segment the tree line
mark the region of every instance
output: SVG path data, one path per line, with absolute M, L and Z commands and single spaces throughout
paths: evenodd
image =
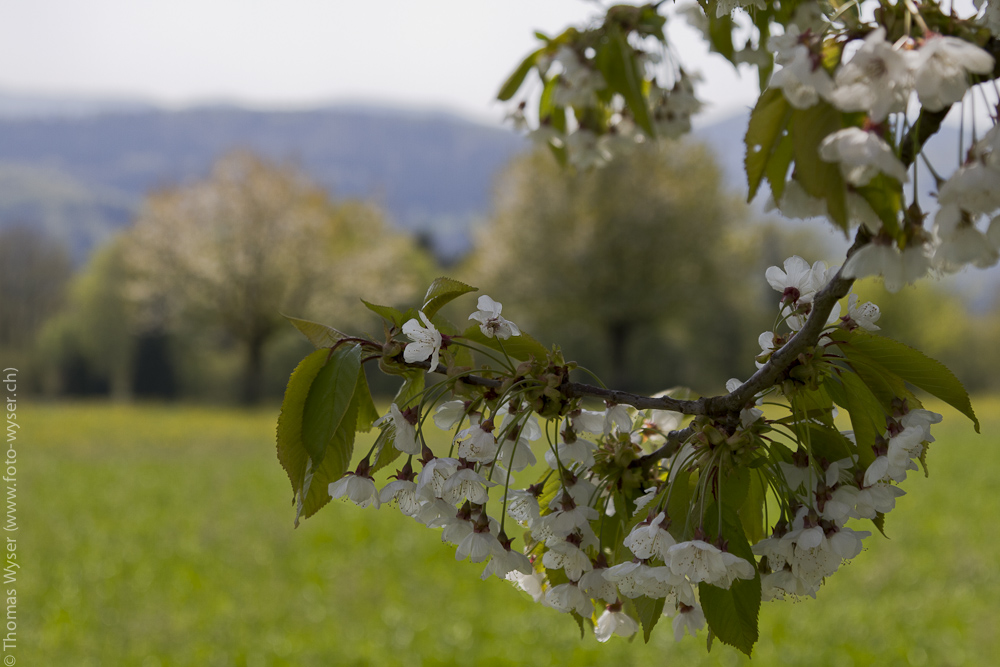
M 27 226 L 8 226 L 0 235 L 0 350 L 19 360 L 34 394 L 51 397 L 104 396 L 116 399 L 191 399 L 249 403 L 278 399 L 291 368 L 309 346 L 282 315 L 351 324 L 354 329 L 376 326 L 357 296 L 377 294 L 382 306 L 412 302 L 420 288 L 445 270 L 423 243 L 397 231 L 375 203 L 331 197 L 296 167 L 236 151 L 220 157 L 205 180 L 150 193 L 132 226 L 100 248 L 75 272 L 64 249 Z M 560 339 L 567 357 L 578 359 L 618 386 L 648 392 L 662 390 L 663 379 L 698 390 L 749 374 L 741 364 L 754 353 L 745 344 L 770 323 L 760 321 L 762 293 L 757 281 L 745 280 L 803 245 L 803 234 L 764 220 L 746 224 L 755 215 L 739 197 L 725 191 L 718 168 L 705 146 L 682 143 L 640 147 L 599 170 L 564 170 L 545 152 L 517 156 L 496 179 L 492 215 L 477 231 L 475 249 L 448 273 L 484 289 L 506 293 L 505 307 L 547 343 Z M 882 323 L 887 332 L 947 362 L 971 389 L 997 389 L 997 381 L 986 373 L 1000 322 L 994 311 L 974 316 L 936 285 L 926 283 L 891 296 L 870 285 L 871 297 L 890 308 L 894 320 Z M 804 241 L 819 259 L 824 247 L 815 237 Z

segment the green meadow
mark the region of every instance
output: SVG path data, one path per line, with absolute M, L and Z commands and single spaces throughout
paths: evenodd
M 674 642 L 668 618 L 656 629 L 649 644 L 615 638 L 602 646 L 589 634 L 582 639 L 572 619 L 536 604 L 505 581 L 480 581 L 481 565 L 454 562 L 454 548 L 441 543 L 438 531 L 428 530 L 389 507 L 373 510 L 335 502 L 294 530 L 290 485 L 275 457 L 274 430 L 277 410 L 247 411 L 153 406 L 118 407 L 102 404 L 20 405 L 18 449 L 18 556 L 21 566 L 17 581 L 17 664 L 42 666 L 289 665 L 742 665 L 747 659 L 719 643 L 706 655 L 703 638 Z M 886 519 L 887 539 L 877 534 L 866 541 L 867 549 L 833 577 L 814 600 L 764 603 L 753 663 L 761 665 L 994 665 L 1000 655 L 1000 496 L 996 481 L 1000 472 L 1000 400 L 976 400 L 984 432 L 976 436 L 969 422 L 948 407 L 930 405 L 945 415 L 929 455 L 930 477 L 912 472 L 896 510 Z

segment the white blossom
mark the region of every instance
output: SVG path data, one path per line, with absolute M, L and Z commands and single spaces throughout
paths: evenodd
M 395 403 L 391 403 L 389 408 L 389 412 L 374 424 L 377 426 L 390 420 L 395 430 L 395 436 L 393 442 L 394 447 L 401 452 L 408 454 L 419 455 L 421 451 L 421 445 L 417 438 L 414 425 L 409 422 Z
M 492 461 L 497 453 L 498 446 L 493 433 L 493 424 L 491 420 L 483 423 L 474 425 L 461 431 L 456 435 L 455 442 L 458 446 L 456 452 L 459 458 L 475 462 L 488 463 Z
M 875 324 L 880 317 L 880 310 L 877 305 L 871 302 L 866 302 L 860 305 L 857 304 L 858 298 L 857 294 L 851 294 L 849 298 L 848 309 L 848 315 L 851 321 L 861 328 L 870 331 L 877 331 L 881 328 Z
M 890 113 L 904 110 L 912 87 L 912 77 L 906 57 L 885 40 L 885 28 L 880 26 L 866 37 L 862 46 L 847 63 L 841 66 L 835 74 L 836 87 L 830 95 L 831 102 L 842 111 L 866 111 L 875 123 L 883 122 Z
M 878 134 L 855 127 L 849 127 L 837 131 L 824 138 L 820 145 L 819 154 L 824 161 L 838 163 L 845 180 L 856 186 L 866 186 L 876 174 L 882 172 L 901 182 L 908 181 L 907 169 L 895 155 L 892 149 Z
M 543 565 L 549 569 L 564 569 L 566 576 L 573 581 L 579 580 L 582 574 L 592 569 L 592 565 L 590 559 L 583 550 L 572 543 L 562 540 L 547 544 L 548 548 L 543 555 Z
M 667 550 L 677 542 L 670 533 L 662 527 L 666 515 L 661 511 L 651 522 L 638 524 L 622 542 L 637 558 L 644 559 L 657 558 L 667 561 Z
M 791 59 L 787 60 L 771 77 L 770 86 L 781 90 L 791 106 L 800 109 L 806 109 L 815 105 L 821 98 L 828 99 L 834 90 L 834 81 L 805 45 L 798 45 L 793 50 Z
M 993 70 L 994 59 L 988 52 L 965 40 L 949 36 L 934 35 L 928 38 L 918 50 L 909 52 L 912 67 L 914 71 L 914 86 L 921 104 L 930 111 L 939 111 L 961 100 L 969 87 L 969 74 L 988 74 Z
M 699 605 L 685 605 L 680 608 L 679 612 L 672 621 L 672 625 L 674 633 L 675 641 L 679 642 L 684 637 L 685 632 L 689 633 L 692 637 L 696 636 L 697 631 L 701 629 L 705 626 L 706 620 L 703 611 Z
M 469 316 L 469 319 L 479 321 L 481 332 L 489 338 L 495 337 L 502 340 L 508 339 L 512 336 L 520 336 L 520 331 L 517 325 L 501 317 L 502 305 L 486 295 L 481 295 L 478 300 L 478 310 Z
M 450 475 L 442 487 L 442 498 L 453 505 L 457 505 L 466 500 L 474 504 L 485 504 L 488 500 L 487 488 L 497 484 L 487 480 L 471 468 L 463 468 Z
M 346 497 L 362 508 L 372 505 L 377 509 L 380 505 L 380 499 L 373 480 L 366 476 L 349 473 L 347 475 L 336 481 L 329 484 L 328 491 L 331 498 Z
M 466 415 L 466 407 L 464 401 L 455 400 L 442 403 L 437 408 L 432 418 L 436 426 L 441 429 L 447 431 L 458 425 Z
M 438 365 L 442 338 L 440 333 L 434 326 L 423 311 L 419 311 L 419 316 L 425 326 L 422 327 L 416 319 L 411 319 L 403 324 L 402 331 L 412 342 L 406 345 L 404 349 L 404 360 L 409 363 L 430 359 L 429 372 L 435 371 Z
M 558 611 L 565 613 L 574 611 L 587 619 L 593 614 L 593 604 L 584 594 L 576 583 L 564 583 L 552 587 L 545 592 L 544 604 Z
M 415 516 L 420 509 L 420 501 L 416 495 L 416 483 L 409 480 L 393 480 L 386 485 L 379 493 L 379 503 L 386 504 L 396 500 L 401 511 L 408 516 Z
M 908 245 L 904 251 L 898 251 L 895 246 L 875 242 L 867 244 L 855 252 L 847 261 L 842 270 L 842 276 L 846 278 L 861 278 L 872 275 L 883 275 L 885 287 L 890 292 L 897 292 L 905 285 L 913 282 L 926 275 L 930 265 L 927 246 L 917 244 Z
M 606 642 L 611 636 L 616 634 L 623 637 L 629 637 L 639 630 L 639 625 L 637 622 L 622 611 L 613 611 L 608 609 L 599 617 L 595 627 L 595 637 L 600 642 Z
M 456 551 L 456 560 L 461 561 L 468 557 L 472 563 L 483 562 L 493 554 L 497 549 L 502 547 L 496 537 L 489 532 L 477 532 L 474 530 L 460 542 Z

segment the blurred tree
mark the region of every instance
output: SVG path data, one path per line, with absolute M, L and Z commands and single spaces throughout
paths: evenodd
M 126 242 L 126 257 L 136 276 L 130 293 L 142 305 L 141 322 L 153 330 L 160 324 L 221 331 L 243 348 L 242 402 L 253 403 L 259 401 L 265 347 L 286 324 L 281 313 L 307 317 L 311 309 L 351 322 L 346 294 L 377 293 L 386 303 L 405 301 L 426 278 L 429 262 L 404 239 L 388 232 L 382 214 L 370 205 L 358 202 L 332 203 L 325 192 L 290 166 L 271 163 L 244 151 L 219 158 L 206 181 L 151 194 Z
M 50 379 L 49 390 L 54 393 L 86 394 L 107 392 L 116 399 L 128 399 L 132 394 L 132 372 L 136 340 L 135 313 L 123 289 L 131 276 L 124 258 L 122 238 L 116 237 L 92 255 L 86 266 L 73 278 L 65 307 L 45 325 L 40 342 Z
M 744 278 L 754 260 L 754 237 L 733 231 L 751 215 L 741 199 L 723 192 L 719 170 L 706 147 L 679 142 L 664 146 L 639 147 L 598 170 L 568 174 L 545 152 L 519 158 L 504 172 L 497 187 L 493 222 L 481 232 L 473 270 L 480 285 L 519 297 L 511 316 L 563 338 L 574 332 L 554 330 L 559 322 L 572 322 L 578 338 L 601 339 L 604 349 L 594 356 L 607 358 L 610 385 L 636 388 L 636 370 L 655 366 L 674 380 L 686 365 L 680 353 L 644 360 L 629 356 L 638 336 L 655 335 L 673 342 L 677 351 L 692 342 L 706 351 L 703 361 L 716 362 L 719 374 L 734 366 L 743 350 L 737 337 L 748 294 Z
M 0 349 L 24 351 L 33 345 L 40 327 L 63 303 L 67 284 L 72 273 L 71 261 L 63 246 L 26 226 L 15 226 L 0 231 Z

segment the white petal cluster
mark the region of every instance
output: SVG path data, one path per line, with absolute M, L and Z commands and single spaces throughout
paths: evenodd
M 914 78 L 914 87 L 922 106 L 932 111 L 939 111 L 962 99 L 969 87 L 969 74 L 988 74 L 993 70 L 994 58 L 983 49 L 965 40 L 947 36 L 936 35 L 927 39 L 919 49 L 909 52 L 910 62 Z
M 421 326 L 417 319 L 411 319 L 402 325 L 402 332 L 413 341 L 404 347 L 404 360 L 409 363 L 426 360 L 430 360 L 429 372 L 434 371 L 438 366 L 440 350 L 442 343 L 442 338 L 440 333 L 434 326 L 423 311 L 419 311 L 418 315 L 425 326 Z
M 481 332 L 489 338 L 495 337 L 502 340 L 508 339 L 512 336 L 520 336 L 520 331 L 517 325 L 501 316 L 502 304 L 493 300 L 487 294 L 478 298 L 478 310 L 468 318 L 479 322 Z
M 854 186 L 865 186 L 880 172 L 902 182 L 908 181 L 907 170 L 888 144 L 878 134 L 855 127 L 849 127 L 835 132 L 824 138 L 820 145 L 819 154 L 824 161 L 838 163 L 845 179 Z
M 619 610 L 613 611 L 609 609 L 604 612 L 599 618 L 595 626 L 595 636 L 598 641 L 603 643 L 609 640 L 612 635 L 618 635 L 624 637 L 629 637 L 639 630 L 639 623 L 625 613 Z
M 895 245 L 873 242 L 862 247 L 849 257 L 842 270 L 842 276 L 846 278 L 861 278 L 878 274 L 883 277 L 886 289 L 890 292 L 898 292 L 904 285 L 912 283 L 926 275 L 931 266 L 930 255 L 931 250 L 929 246 L 917 244 L 908 246 L 901 252 Z
M 834 106 L 844 111 L 865 111 L 876 124 L 884 121 L 890 113 L 905 110 L 913 82 L 908 58 L 891 44 L 885 41 L 885 28 L 879 27 L 866 37 L 863 44 L 850 60 L 839 68 L 835 75 L 836 88 L 829 97 Z

